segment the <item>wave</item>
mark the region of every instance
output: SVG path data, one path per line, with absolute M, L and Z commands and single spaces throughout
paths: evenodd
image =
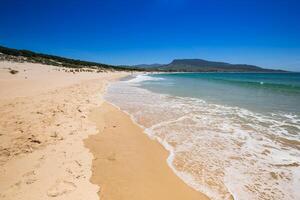
M 299 134 L 293 134 L 300 132 L 299 116 L 280 113 L 275 113 L 271 116 L 267 116 L 236 107 L 232 107 L 212 104 L 196 98 L 178 97 L 155 93 L 133 86 L 132 82 L 118 82 L 109 86 L 105 98 L 131 115 L 136 122 L 145 128 L 146 132 L 150 137 L 158 140 L 170 153 L 167 161 L 172 170 L 189 185 L 199 191 L 203 192 L 213 199 L 260 199 L 300 199 L 297 189 L 300 184 L 298 169 L 300 152 L 295 141 L 299 141 Z
M 279 90 L 279 91 L 292 92 L 300 93 L 300 86 L 292 84 L 280 83 L 274 83 L 262 81 L 253 81 L 237 80 L 223 79 L 219 78 L 215 78 L 213 79 L 209 79 L 212 80 L 221 82 L 234 84 L 240 86 L 252 87 L 264 89 Z
M 138 83 L 146 81 L 160 81 L 165 79 L 163 78 L 161 78 L 150 76 L 143 74 L 142 75 L 138 75 L 132 79 L 131 79 L 126 82 L 131 83 Z

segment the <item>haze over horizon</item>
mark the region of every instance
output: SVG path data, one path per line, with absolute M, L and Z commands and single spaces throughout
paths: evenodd
M 173 59 L 190 58 L 198 58 L 207 60 L 256 65 L 261 67 L 296 71 L 300 71 L 300 28 L 299 24 L 300 14 L 300 2 L 296 0 L 276 1 L 267 0 L 258 2 L 247 0 L 240 2 L 232 0 L 212 1 L 178 0 L 172 1 L 166 0 L 144 1 L 120 1 L 116 0 L 108 1 L 77 0 L 73 1 L 69 0 L 61 2 L 57 0 L 47 1 L 36 0 L 22 1 L 1 0 L 0 44 L 11 48 L 26 49 L 44 53 L 69 57 L 79 59 L 119 65 L 147 64 L 158 63 L 170 63 Z

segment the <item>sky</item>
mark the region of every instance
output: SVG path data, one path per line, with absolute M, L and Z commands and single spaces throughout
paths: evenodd
M 300 71 L 300 0 L 126 0 L 25 0 L 0 0 L 0 45 L 21 49 L 27 49 L 39 52 L 84 60 L 121 65 L 160 63 L 168 63 L 177 58 L 197 58 L 234 63 L 254 64 L 262 67 Z

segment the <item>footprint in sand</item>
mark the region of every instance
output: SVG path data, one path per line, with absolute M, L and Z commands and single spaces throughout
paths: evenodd
M 62 180 L 57 180 L 55 184 L 51 187 L 49 189 L 47 193 L 48 196 L 51 197 L 55 197 L 63 195 L 71 192 L 75 190 L 76 189 L 76 185 L 73 183 L 68 181 Z
M 27 184 L 31 184 L 35 182 L 36 180 L 37 182 L 37 177 L 36 179 L 35 174 L 36 176 L 35 171 L 32 171 L 28 172 L 24 174 L 23 173 L 23 177 L 25 177 L 26 178 L 25 183 Z
M 115 153 L 111 153 L 108 157 L 107 155 L 107 160 L 111 161 L 115 161 L 116 159 L 116 154 Z

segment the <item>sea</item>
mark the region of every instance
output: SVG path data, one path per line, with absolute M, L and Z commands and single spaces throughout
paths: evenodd
M 169 156 L 166 162 L 172 169 L 185 183 L 215 200 L 233 199 L 238 200 L 300 200 L 300 73 L 162 73 L 160 74 L 143 74 L 130 76 L 109 85 L 105 95 L 105 99 L 129 114 L 136 123 L 145 129 L 145 133 L 151 138 L 161 143 L 169 152 Z

